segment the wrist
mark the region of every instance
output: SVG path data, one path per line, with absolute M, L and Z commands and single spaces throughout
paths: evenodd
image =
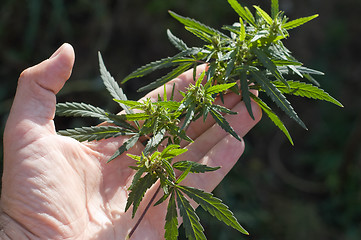
M 30 239 L 31 233 L 28 231 L 17 222 L 13 219 L 0 208 L 0 240 L 25 240 Z

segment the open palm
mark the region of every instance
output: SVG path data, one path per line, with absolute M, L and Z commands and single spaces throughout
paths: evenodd
M 128 191 L 134 172 L 129 166 L 135 162 L 124 154 L 107 164 L 107 160 L 127 138 L 121 137 L 94 142 L 80 143 L 70 138 L 57 135 L 53 121 L 56 101 L 55 95 L 63 86 L 70 76 L 74 60 L 74 52 L 70 44 L 64 44 L 47 60 L 24 71 L 19 79 L 18 88 L 4 134 L 4 169 L 1 202 L 2 210 L 10 220 L 4 229 L 16 239 L 23 239 L 18 236 L 36 239 L 125 239 L 137 221 L 158 187 L 154 186 L 146 194 L 133 220 L 130 211 L 124 212 Z M 214 189 L 243 153 L 244 145 L 214 124 L 213 120 L 209 119 L 204 124 L 202 120 L 190 125 L 187 134 L 196 141 L 186 146 L 189 150 L 180 158 L 214 166 L 222 166 L 218 171 L 188 176 L 183 184 L 210 191 Z M 250 118 L 240 96 L 228 93 L 225 97 L 225 105 L 239 114 L 226 117 L 237 133 L 242 137 L 260 120 L 262 114 L 257 105 L 252 103 L 255 121 Z M 149 209 L 131 239 L 162 239 L 164 234 L 166 203 Z M 171 82 L 180 90 L 185 88 L 193 79 L 192 72 L 187 72 Z M 140 154 L 144 146 L 139 142 L 129 152 L 133 154 Z M 155 98 L 163 89 L 157 89 L 145 96 Z

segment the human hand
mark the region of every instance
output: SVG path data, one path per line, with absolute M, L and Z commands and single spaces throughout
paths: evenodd
M 135 162 L 124 154 L 109 163 L 105 163 L 126 139 L 126 137 L 81 143 L 73 139 L 57 135 L 53 121 L 57 94 L 70 76 L 74 60 L 74 52 L 70 44 L 64 44 L 47 60 L 23 72 L 20 77 L 16 94 L 4 133 L 4 168 L 1 199 L 3 231 L 12 239 L 125 239 L 141 215 L 157 188 L 157 184 L 148 190 L 133 220 L 130 211 L 124 212 L 130 184 L 135 171 L 127 167 Z M 179 157 L 211 166 L 222 166 L 219 170 L 202 174 L 191 174 L 184 180 L 184 184 L 209 191 L 213 190 L 238 160 L 244 150 L 244 143 L 237 140 L 223 130 L 210 117 L 205 123 L 201 120 L 192 123 L 186 133 L 195 141 L 186 145 L 188 151 Z M 261 119 L 261 112 L 256 103 L 251 104 L 256 121 L 251 119 L 240 96 L 232 93 L 224 96 L 225 106 L 239 114 L 225 117 L 241 138 Z M 136 232 L 132 235 L 132 239 L 162 239 L 164 235 L 164 226 L 166 210 L 166 203 L 148 209 Z M 193 72 L 186 72 L 168 84 L 175 85 L 178 90 L 183 90 L 193 79 Z M 145 146 L 139 141 L 128 153 L 139 155 Z M 150 93 L 146 97 L 156 98 L 163 88 L 159 88 Z M 196 70 L 201 72 L 204 66 Z

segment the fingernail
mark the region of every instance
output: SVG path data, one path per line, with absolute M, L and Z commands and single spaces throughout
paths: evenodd
M 50 57 L 49 59 L 55 58 L 61 51 L 62 48 L 64 44 L 62 44 Z

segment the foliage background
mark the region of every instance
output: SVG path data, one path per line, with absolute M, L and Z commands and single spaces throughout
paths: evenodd
M 235 213 L 243 226 L 251 233 L 250 237 L 244 236 L 206 217 L 203 221 L 209 239 L 237 239 L 278 240 L 282 239 L 353 240 L 361 239 L 361 100 L 361 61 L 359 55 L 361 48 L 359 41 L 361 30 L 361 0 L 326 1 L 320 0 L 280 0 L 280 7 L 291 19 L 319 13 L 319 18 L 291 32 L 291 38 L 286 41 L 286 46 L 293 51 L 294 55 L 307 66 L 325 72 L 326 76 L 317 79 L 325 89 L 344 104 L 344 109 L 325 103 L 296 99 L 291 99 L 295 108 L 310 130 L 305 131 L 291 121 L 285 119 L 296 146 L 291 146 L 279 130 L 265 117 L 260 124 L 245 137 L 246 151 L 238 164 L 215 191 Z M 237 16 L 225 0 L 170 0 L 119 0 L 75 0 L 71 1 L 59 0 L 2 0 L 0 7 L 0 130 L 2 134 L 15 91 L 18 77 L 22 70 L 47 58 L 64 42 L 70 42 L 75 48 L 76 60 L 72 76 L 58 96 L 58 101 L 82 101 L 114 111 L 120 111 L 107 94 L 99 78 L 97 56 L 97 51 L 101 50 L 107 68 L 116 79 L 120 80 L 134 69 L 144 64 L 177 53 L 166 37 L 166 29 L 170 28 L 174 34 L 186 40 L 189 46 L 200 43 L 167 14 L 168 9 L 197 19 L 216 28 L 237 21 Z M 84 125 L 97 124 L 91 120 L 56 118 L 56 125 L 60 129 Z M 129 98 L 134 99 L 141 97 L 135 90 L 152 80 L 155 76 L 128 83 L 124 88 Z M 251 6 L 255 4 L 269 10 L 270 0 L 242 0 L 241 4 Z

